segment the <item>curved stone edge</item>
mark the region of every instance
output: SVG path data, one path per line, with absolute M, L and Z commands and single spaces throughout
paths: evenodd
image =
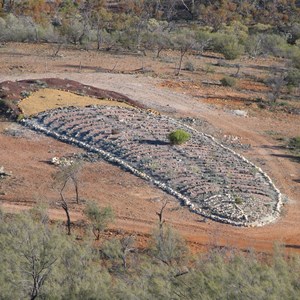
M 275 222 L 280 216 L 281 209 L 283 205 L 283 196 L 279 190 L 275 185 L 269 176 L 259 167 L 240 154 L 218 142 L 214 137 L 208 134 L 203 133 L 192 127 L 183 123 L 168 117 L 165 118 L 167 118 L 174 123 L 184 127 L 188 129 L 204 136 L 210 139 L 216 144 L 222 148 L 230 152 L 242 160 L 256 169 L 265 179 L 269 185 L 275 192 L 277 195 L 277 201 L 275 210 L 274 210 L 272 215 L 268 218 L 265 217 L 266 221 L 260 220 L 262 221 L 257 221 L 250 223 L 243 224 L 244 226 L 253 227 L 260 227 L 265 225 L 271 223 Z
M 129 164 L 105 151 L 77 140 L 71 137 L 67 137 L 51 131 L 44 127 L 37 124 L 35 124 L 28 119 L 21 120 L 20 123 L 29 128 L 35 131 L 41 132 L 48 136 L 52 137 L 65 143 L 71 144 L 92 152 L 100 154 L 103 159 L 110 163 L 113 163 L 139 177 L 150 182 L 164 191 L 178 199 L 193 212 L 219 222 L 236 226 L 253 227 L 259 227 L 275 222 L 280 215 L 280 210 L 282 206 L 282 196 L 279 190 L 275 186 L 269 176 L 265 173 L 261 169 L 245 158 L 231 149 L 226 147 L 220 143 L 212 136 L 201 132 L 192 127 L 164 115 L 163 117 L 174 123 L 211 139 L 216 144 L 232 153 L 258 170 L 265 178 L 269 184 L 276 192 L 278 196 L 278 201 L 275 210 L 272 215 L 264 220 L 252 222 L 238 222 L 216 215 L 207 213 L 200 208 L 193 204 L 191 200 L 167 185 L 138 170 Z M 147 111 L 147 113 L 155 115 L 155 113 Z

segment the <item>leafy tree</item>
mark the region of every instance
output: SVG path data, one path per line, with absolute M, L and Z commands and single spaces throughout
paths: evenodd
M 244 46 L 239 43 L 239 38 L 235 35 L 230 35 L 222 33 L 215 33 L 213 36 L 212 41 L 212 45 L 214 50 L 224 55 L 224 58 L 228 60 L 232 60 L 237 58 L 244 53 Z
M 166 22 L 158 22 L 158 21 L 154 19 L 150 19 L 147 26 L 148 28 L 147 32 L 143 34 L 143 43 L 147 49 L 151 49 L 157 51 L 156 57 L 159 58 L 161 53 L 163 50 L 172 48 L 172 42 L 170 32 L 169 24 Z
M 4 216 L 4 220 L 0 218 L 0 262 L 1 266 L 0 271 L 0 281 L 1 299 L 111 299 L 113 289 L 111 279 L 106 270 L 101 268 L 98 264 L 94 264 L 100 260 L 91 245 L 84 243 L 78 243 L 71 238 L 67 238 L 59 232 L 55 226 L 32 220 L 29 214 L 23 212 L 23 215 L 11 217 Z
M 289 69 L 287 74 L 285 78 L 287 85 L 294 87 L 300 87 L 300 70 L 295 68 L 290 68 L 292 69 Z
M 263 40 L 264 36 L 260 34 L 256 34 L 258 35 L 250 35 L 246 41 L 245 44 L 245 51 L 252 57 L 256 57 L 262 55 L 264 52 Z
M 76 160 L 69 163 L 67 162 L 69 161 L 62 161 L 62 162 L 59 166 L 59 170 L 54 174 L 53 178 L 55 179 L 56 183 L 61 183 L 64 189 L 69 181 L 71 181 L 72 182 L 74 186 L 76 199 L 76 203 L 79 204 L 79 184 L 81 172 L 83 166 L 82 161 Z
M 180 54 L 179 64 L 178 69 L 176 73 L 177 77 L 179 75 L 182 69 L 182 66 L 183 58 L 187 53 L 187 52 L 196 48 L 197 42 L 195 36 L 195 32 L 187 29 L 185 29 L 178 32 L 177 32 L 173 35 L 172 42 L 174 46 L 174 49 L 178 50 Z
M 266 85 L 270 88 L 269 97 L 270 101 L 274 103 L 278 100 L 282 92 L 283 87 L 287 84 L 286 79 L 286 75 L 281 73 L 279 74 L 274 74 L 266 80 Z
M 2 221 L 1 224 L 0 242 L 1 256 L 0 260 L 1 262 L 1 294 L 6 299 L 12 298 L 17 299 L 25 297 L 33 300 L 44 295 L 48 292 L 48 288 L 51 283 L 51 277 L 55 270 L 59 265 L 60 256 L 64 246 L 64 242 L 56 230 L 49 230 L 46 225 L 42 225 L 33 222 L 29 216 L 25 215 L 16 217 L 14 221 L 7 224 Z M 12 282 L 6 287 L 3 286 L 4 283 Z
M 102 247 L 101 250 L 105 257 L 106 257 L 118 264 L 121 262 L 123 269 L 126 270 L 128 266 L 128 256 L 131 252 L 135 252 L 134 243 L 135 241 L 133 236 L 126 236 L 121 239 L 113 239 L 109 241 L 106 241 Z
M 114 217 L 112 208 L 110 207 L 99 208 L 99 206 L 94 202 L 88 202 L 84 211 L 85 214 L 90 221 L 91 223 L 92 231 L 94 235 L 96 240 L 99 240 L 100 236 L 100 233 L 106 229 L 108 225 L 113 219 Z

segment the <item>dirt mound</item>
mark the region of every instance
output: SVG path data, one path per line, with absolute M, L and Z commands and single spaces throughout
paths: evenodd
M 108 99 L 129 104 L 129 105 L 141 108 L 147 108 L 136 101 L 135 101 L 119 93 L 111 91 L 105 90 L 82 84 L 78 82 L 72 80 L 56 78 L 42 78 L 44 79 L 34 80 L 30 79 L 18 81 L 7 81 L 0 83 L 0 113 L 10 115 L 15 117 L 22 113 L 18 105 L 21 100 L 31 95 L 31 93 L 36 92 L 42 89 L 48 88 L 49 89 L 56 89 L 77 94 L 83 96 L 87 96 L 99 99 Z
M 28 97 L 24 99 L 20 102 L 18 106 L 21 110 L 24 115 L 27 116 L 33 115 L 52 109 L 60 107 L 78 106 L 82 107 L 92 105 L 114 106 L 125 107 L 133 107 L 126 103 L 112 100 L 104 99 L 99 100 L 88 96 L 82 96 L 72 93 L 53 89 L 45 88 L 33 93 Z

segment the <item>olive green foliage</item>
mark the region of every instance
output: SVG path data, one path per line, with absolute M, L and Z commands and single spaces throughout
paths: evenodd
M 181 129 L 178 129 L 178 130 L 171 132 L 168 136 L 168 138 L 171 144 L 175 145 L 179 145 L 184 143 L 188 141 L 191 137 L 191 135 L 187 132 Z
M 269 87 L 270 91 L 268 97 L 269 95 L 269 99 L 272 103 L 276 103 L 277 101 L 280 97 L 282 93 L 282 91 L 284 87 L 287 83 L 286 81 L 286 77 L 281 73 L 277 74 L 274 74 L 265 80 L 265 84 Z
M 126 270 L 126 269 L 128 265 L 128 257 L 131 253 L 135 253 L 135 249 L 134 244 L 135 244 L 135 240 L 133 236 L 125 236 L 124 238 L 118 239 L 114 238 L 110 240 L 104 242 L 103 246 L 101 248 L 101 252 L 103 255 L 103 257 L 109 259 L 111 263 L 111 269 L 114 269 L 119 271 L 121 269 Z
M 230 76 L 226 76 L 224 77 L 220 80 L 222 85 L 224 86 L 233 87 L 236 85 L 236 79 Z
M 168 265 L 176 264 L 180 264 L 187 258 L 188 250 L 184 241 L 176 231 L 169 226 L 164 225 L 158 229 L 154 231 L 152 238 L 151 250 L 154 257 Z
M 25 118 L 24 114 L 19 114 L 17 117 L 17 121 L 21 121 Z
M 184 70 L 190 71 L 193 72 L 195 71 L 195 68 L 192 62 L 191 61 L 187 61 L 184 66 Z
M 103 295 L 103 299 L 108 299 L 109 292 L 110 278 L 106 271 L 93 264 L 93 262 L 96 258 L 90 246 L 86 245 L 80 245 L 59 232 L 58 228 L 49 228 L 49 225 L 41 222 L 34 222 L 28 213 L 21 216 L 17 216 L 8 221 L 7 216 L 0 218 L 0 262 L 1 266 L 0 271 L 0 281 L 1 299 L 72 299 L 87 298 L 99 299 L 99 294 Z
M 300 48 L 298 48 L 294 47 L 292 52 L 291 55 L 292 64 L 295 68 L 300 69 Z
M 8 103 L 4 100 L 0 98 L 0 112 L 6 113 L 9 109 L 9 107 Z
M 290 70 L 289 70 L 285 79 L 288 85 L 296 87 L 299 87 L 300 85 L 300 70 L 298 69 L 292 69 Z
M 288 51 L 289 46 L 285 37 L 275 34 L 266 34 L 261 36 L 261 43 L 262 45 L 263 53 L 268 54 L 270 54 L 274 56 L 285 56 L 287 49 Z
M 300 257 L 290 255 L 286 258 L 281 247 L 277 247 L 273 257 L 268 256 L 262 260 L 257 258 L 254 252 L 240 254 L 237 250 L 212 250 L 206 254 L 188 261 L 185 243 L 170 227 L 163 225 L 163 243 L 161 237 L 161 230 L 155 231 L 149 251 L 128 251 L 134 248 L 134 244 L 131 238 L 125 241 L 126 237 L 119 240 L 115 239 L 108 240 L 100 247 L 104 257 L 99 254 L 99 245 L 93 245 L 84 239 L 79 242 L 70 236 L 61 233 L 61 229 L 43 221 L 39 218 L 32 219 L 31 214 L 24 213 L 18 216 L 8 216 L 4 213 L 0 213 L 0 299 L 128 299 L 200 299 L 223 299 L 298 299 L 300 291 Z M 126 268 L 123 268 L 124 249 L 127 249 Z M 46 215 L 41 212 L 33 215 Z M 112 260 L 112 264 L 107 263 Z
M 223 54 L 225 59 L 229 60 L 233 60 L 237 58 L 244 53 L 244 47 L 243 45 L 239 43 L 239 37 L 233 34 L 221 33 L 216 33 L 212 35 L 212 44 L 213 50 L 222 54 Z
M 114 216 L 113 211 L 111 207 L 107 207 L 101 208 L 98 206 L 96 202 L 90 201 L 92 202 L 88 202 L 84 211 L 85 214 L 91 223 L 91 225 L 92 231 L 95 236 L 96 240 L 99 240 L 100 236 L 100 233 L 105 230 L 109 223 L 113 221 Z
M 292 149 L 298 151 L 300 151 L 300 136 L 296 137 L 294 137 L 289 140 L 289 142 L 288 146 Z

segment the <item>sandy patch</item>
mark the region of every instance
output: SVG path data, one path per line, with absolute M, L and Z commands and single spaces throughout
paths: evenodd
M 125 103 L 106 99 L 96 99 L 91 97 L 78 95 L 72 93 L 54 89 L 49 89 L 41 89 L 36 92 L 34 92 L 28 97 L 22 100 L 19 104 L 19 106 L 25 116 L 34 115 L 44 111 L 60 107 L 77 106 L 100 105 L 110 106 L 133 107 Z

